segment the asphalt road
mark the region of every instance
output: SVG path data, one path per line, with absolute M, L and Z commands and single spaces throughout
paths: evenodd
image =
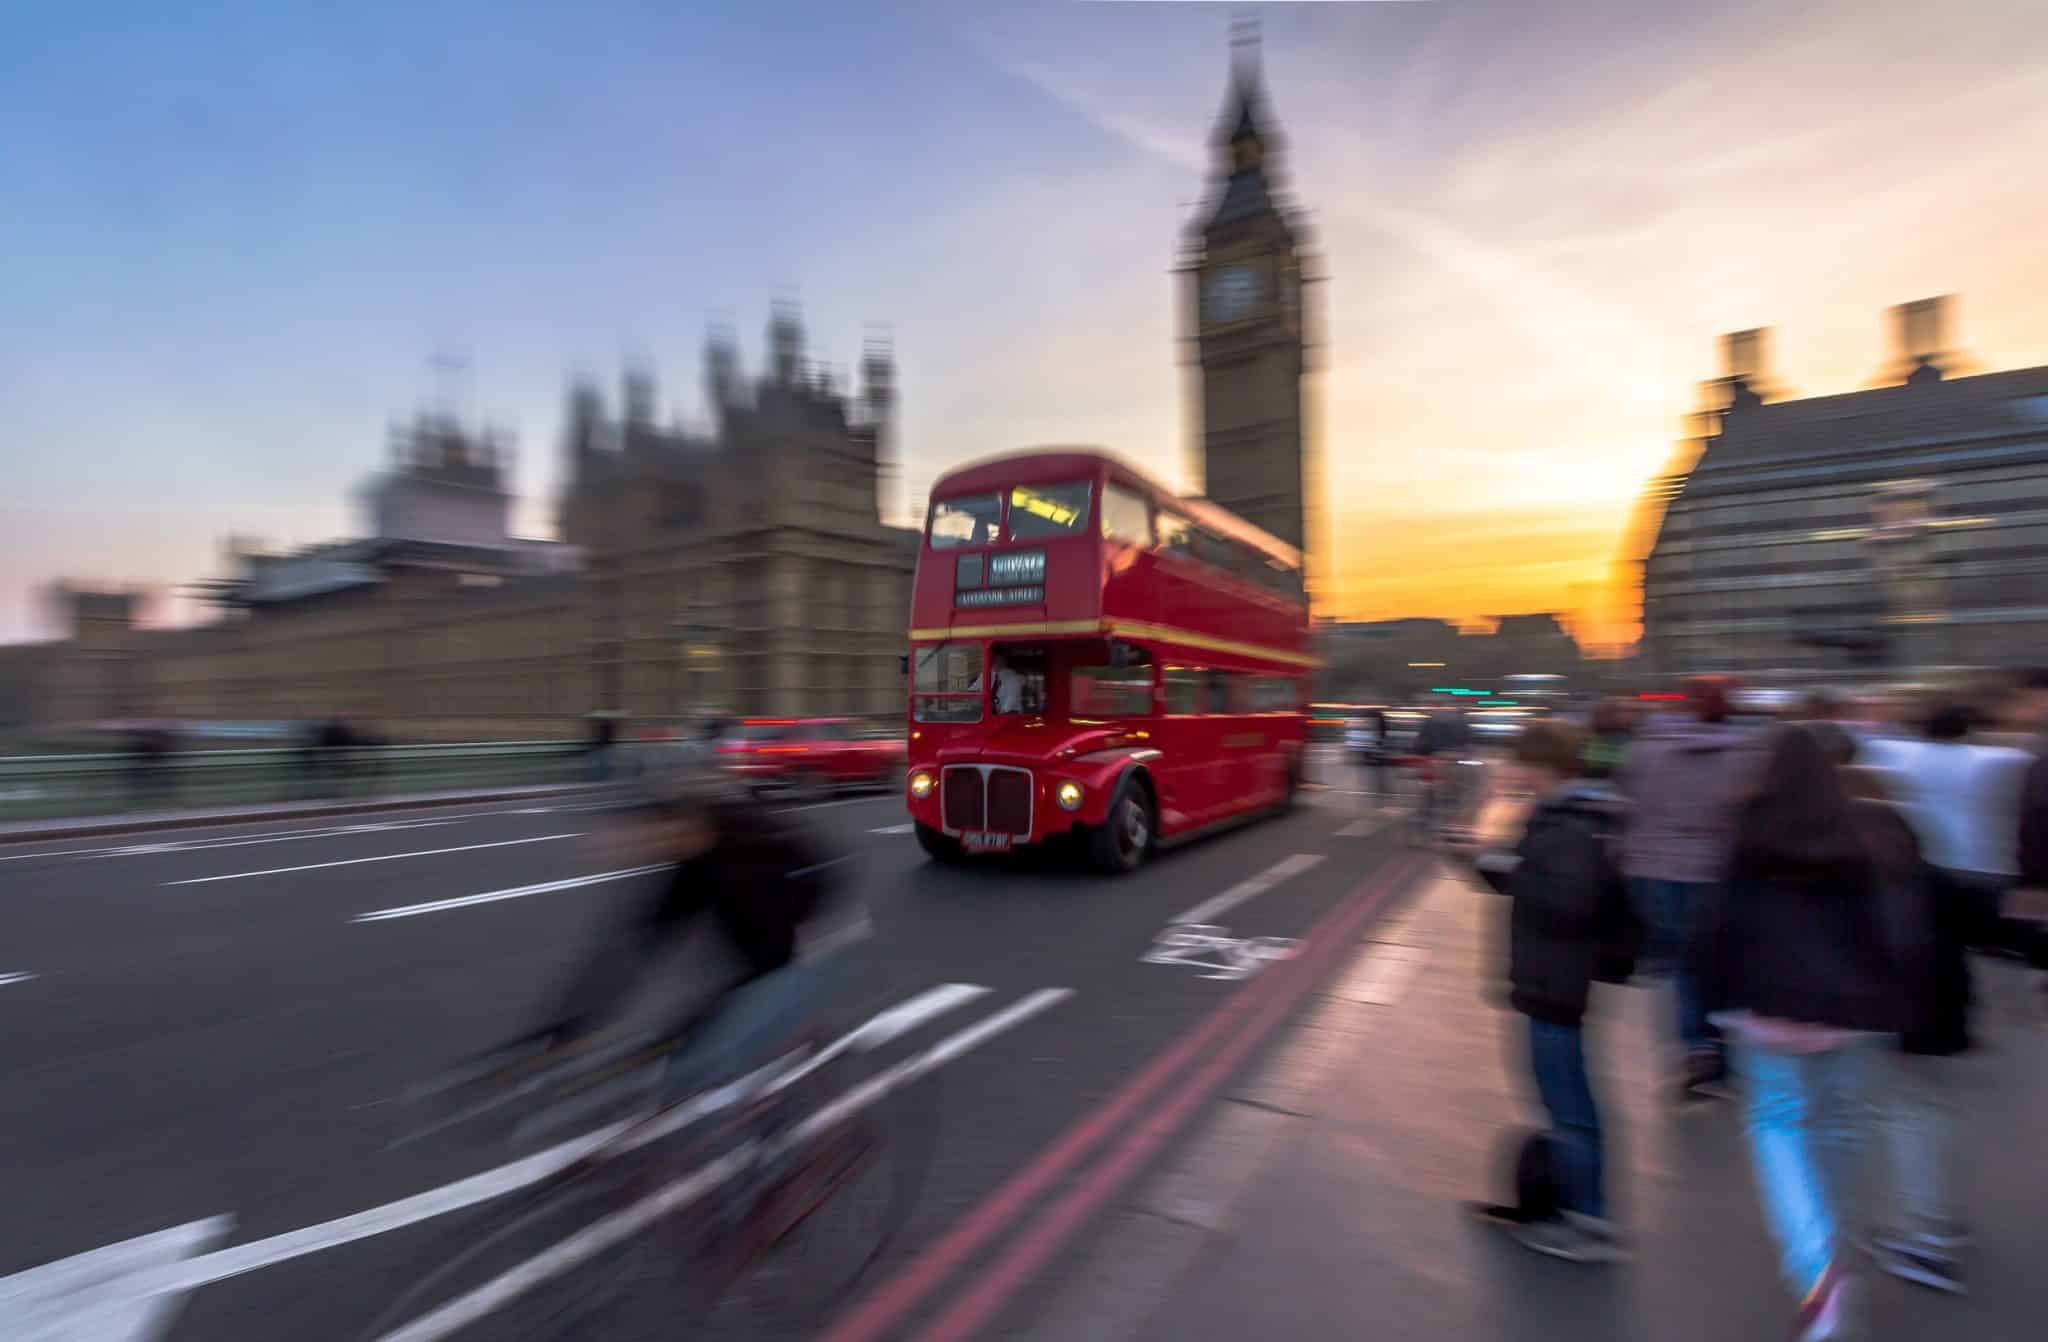
M 530 1023 L 636 890 L 634 878 L 579 882 L 627 864 L 602 849 L 599 818 L 572 801 L 272 824 L 0 848 L 0 1051 L 9 1078 L 0 1134 L 9 1169 L 0 1235 L 0 1318 L 65 1319 L 73 1303 L 98 1301 L 102 1315 L 50 1336 L 125 1339 L 352 1338 L 480 1206 L 445 1205 L 450 1184 L 495 1168 L 493 1152 L 388 1146 L 412 1119 L 394 1099 L 410 1084 Z M 1193 963 L 1146 962 L 1169 926 L 1200 921 L 1225 939 L 1300 938 L 1333 912 L 1369 918 L 1360 888 L 1406 876 L 1411 863 L 1389 822 L 1338 768 L 1304 807 L 1162 855 L 1134 876 L 1109 880 L 1060 863 L 1003 860 L 950 869 L 924 860 L 894 795 L 840 798 L 802 811 L 823 837 L 851 855 L 875 934 L 848 954 L 850 1001 L 947 1003 L 898 1041 L 911 1052 L 955 1041 L 928 1077 L 941 1126 L 929 1177 L 910 1224 L 873 1277 L 908 1303 L 870 1334 L 894 1336 L 937 1307 L 901 1284 L 956 1247 L 968 1258 L 943 1283 L 957 1290 L 1009 1229 L 987 1202 L 1022 1172 L 1050 1169 L 1048 1191 L 1071 1175 L 1046 1160 L 1113 1099 L 1120 1124 L 1145 1124 L 1167 1100 L 1130 1091 L 1150 1061 L 1173 1050 L 1232 1074 L 1253 1056 L 1202 1033 L 1272 978 L 1276 997 L 1259 1005 L 1283 1031 L 1292 1009 L 1278 996 L 1283 976 L 1316 969 L 1308 946 L 1244 979 Z M 974 1214 L 994 1227 L 986 1244 L 959 1238 Z

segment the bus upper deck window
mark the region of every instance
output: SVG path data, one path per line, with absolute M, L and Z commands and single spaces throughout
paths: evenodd
M 1051 485 L 1017 486 L 1010 491 L 1009 534 L 1012 540 L 1051 538 L 1080 534 L 1089 520 L 1091 487 L 1087 481 Z
M 930 544 L 933 549 L 987 546 L 998 539 L 1001 520 L 1001 500 L 998 494 L 983 494 L 933 501 L 931 508 Z

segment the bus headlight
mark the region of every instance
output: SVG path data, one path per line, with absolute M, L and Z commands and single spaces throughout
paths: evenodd
M 1062 781 L 1055 790 L 1056 801 L 1061 808 L 1070 812 L 1078 809 L 1083 800 L 1083 790 L 1078 783 L 1071 781 Z
M 908 780 L 908 788 L 911 795 L 921 799 L 930 796 L 936 785 L 936 780 L 931 772 L 920 770 L 913 773 Z

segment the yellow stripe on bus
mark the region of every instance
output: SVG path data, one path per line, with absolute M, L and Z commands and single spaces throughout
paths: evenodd
M 1101 633 L 1107 636 L 1165 641 L 1214 652 L 1287 663 L 1306 668 L 1320 666 L 1318 657 L 1255 644 L 1215 638 L 1186 630 L 1151 623 L 1115 620 L 1085 620 L 926 628 L 913 628 L 908 631 L 911 642 L 942 641 L 951 638 L 1024 637 Z

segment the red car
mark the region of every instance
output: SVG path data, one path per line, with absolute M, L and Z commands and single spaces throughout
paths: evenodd
M 759 791 L 787 791 L 807 796 L 822 795 L 841 787 L 860 785 L 893 786 L 904 768 L 908 745 L 902 731 L 874 728 L 850 719 L 824 718 L 816 719 L 749 719 L 716 748 L 724 767 Z

